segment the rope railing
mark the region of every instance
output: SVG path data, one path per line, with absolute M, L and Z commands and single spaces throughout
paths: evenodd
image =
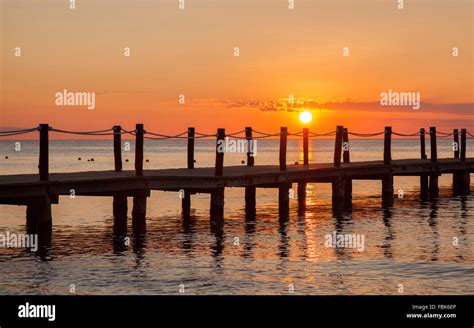
M 349 130 L 348 134 L 351 135 L 361 137 L 371 137 L 375 136 L 382 135 L 386 132 L 383 131 L 381 132 L 366 134 L 368 133 L 362 133 L 350 132 Z

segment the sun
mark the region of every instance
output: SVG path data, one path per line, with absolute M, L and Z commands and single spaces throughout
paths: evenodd
M 299 119 L 303 124 L 307 124 L 311 122 L 312 120 L 312 113 L 308 111 L 304 111 L 299 114 Z

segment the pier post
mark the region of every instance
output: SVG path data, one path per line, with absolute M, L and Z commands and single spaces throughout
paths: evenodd
M 246 218 L 251 219 L 255 218 L 256 212 L 256 187 L 252 186 L 245 186 L 245 206 Z M 247 145 L 247 167 L 251 167 L 254 166 L 254 153 L 251 151 L 254 150 L 250 148 L 253 136 L 251 127 L 246 127 L 245 130 Z
M 454 129 L 453 132 L 453 147 L 454 157 L 455 159 L 459 159 L 460 157 L 460 148 L 459 137 L 459 133 L 458 129 Z
M 212 223 L 213 222 L 219 222 L 223 221 L 224 212 L 225 188 L 223 187 L 218 187 L 217 189 L 211 192 L 210 211 L 210 215 Z
M 350 209 L 352 206 L 352 179 L 348 177 L 344 177 L 344 189 L 345 205 L 346 209 Z M 348 130 L 347 128 L 343 128 L 343 162 L 346 163 L 350 163 L 350 152 L 349 135 Z
M 466 160 L 467 144 L 467 138 L 466 133 L 467 135 L 467 131 L 466 129 L 462 129 L 461 132 L 461 145 L 460 149 L 461 151 L 460 156 L 460 160 L 464 162 Z
M 292 185 L 291 182 L 283 182 L 279 184 L 279 189 L 278 187 L 279 193 L 278 192 L 279 201 L 279 217 L 280 221 L 285 221 L 289 219 L 289 193 Z
M 460 171 L 453 173 L 453 187 L 455 194 L 461 195 L 465 195 L 470 193 L 470 169 Z M 467 143 L 467 133 L 466 129 L 461 129 L 460 159 L 463 163 L 466 159 Z
M 343 175 L 333 178 L 332 185 L 332 205 L 333 211 L 335 215 L 339 215 L 344 210 L 345 206 L 345 185 Z
M 334 160 L 334 166 L 336 167 L 340 167 L 341 161 L 342 146 L 343 138 L 343 126 L 337 126 L 336 129 L 335 141 Z
M 305 166 L 308 166 L 309 164 L 309 129 L 307 128 L 303 128 L 303 162 Z
M 439 187 L 438 182 L 439 178 L 439 174 L 436 168 L 436 172 L 430 174 L 429 183 L 429 190 L 430 196 L 431 198 L 436 197 L 439 195 Z M 430 127 L 430 138 L 431 158 L 431 162 L 433 163 L 437 163 L 437 142 L 436 127 Z
M 39 171 L 40 181 L 49 181 L 49 124 L 40 124 L 39 127 L 40 140 L 39 159 L 39 166 L 38 164 Z
M 113 195 L 113 209 L 114 223 L 113 230 L 115 235 L 122 235 L 126 234 L 127 228 L 127 214 L 128 208 L 126 195 L 120 193 Z M 113 127 L 114 134 L 113 138 L 114 160 L 114 164 L 115 172 L 122 172 L 122 156 L 121 133 L 121 126 L 117 125 Z
M 195 127 L 188 127 L 187 146 L 187 169 L 194 169 L 194 156 L 195 134 Z M 191 209 L 191 192 L 188 190 L 183 190 L 183 194 L 181 199 L 182 203 L 182 214 L 185 219 L 189 218 Z
M 120 193 L 113 196 L 113 212 L 114 220 L 113 231 L 115 235 L 125 235 L 127 231 L 127 213 L 128 209 L 127 198 L 125 194 Z
M 136 176 L 143 176 L 143 157 L 144 135 L 144 128 L 143 124 L 136 124 L 136 129 L 135 133 L 136 133 L 135 154 L 135 166 Z
M 391 151 L 391 143 L 392 129 L 390 126 L 386 126 L 388 127 L 385 127 L 384 136 L 384 165 L 390 165 L 391 163 L 392 158 Z
M 425 174 L 420 174 L 420 195 L 423 199 L 427 197 L 429 191 L 428 184 L 428 179 L 429 175 Z M 424 128 L 420 128 L 420 156 L 423 160 L 427 159 L 426 148 L 426 142 L 425 137 L 426 133 Z
M 393 176 L 392 174 L 388 174 L 382 177 L 382 205 L 384 208 L 387 207 L 392 207 L 393 205 L 393 196 L 394 190 L 393 181 Z
M 430 138 L 431 156 L 431 161 L 432 163 L 436 163 L 437 161 L 437 144 L 436 127 L 430 127 Z
M 121 126 L 118 125 L 113 127 L 114 137 L 113 135 L 114 163 L 115 171 L 117 172 L 121 172 L 122 170 L 122 155 L 121 148 L 122 150 L 121 143 Z
M 146 230 L 146 217 L 147 195 L 135 195 L 133 198 L 132 221 L 132 226 L 135 233 L 144 233 Z
M 225 129 L 221 128 L 217 129 L 216 148 L 215 169 L 215 176 L 222 176 L 223 174 L 224 155 L 225 149 Z
M 297 186 L 298 186 L 297 194 L 298 196 L 298 211 L 299 215 L 301 215 L 305 212 L 306 208 L 306 191 L 307 183 L 304 181 L 300 181 Z
M 287 136 L 288 134 L 287 127 L 281 127 L 280 132 L 280 142 L 279 155 L 279 159 L 280 171 L 286 171 L 287 169 L 286 161 L 287 145 Z
M 189 127 L 188 129 L 187 148 L 187 168 L 190 169 L 194 169 L 194 156 L 195 136 L 195 128 L 193 127 Z
M 26 214 L 26 218 L 27 234 L 38 234 L 38 240 L 40 245 L 49 245 L 51 241 L 52 233 L 51 199 L 49 195 L 33 197 L 27 204 Z

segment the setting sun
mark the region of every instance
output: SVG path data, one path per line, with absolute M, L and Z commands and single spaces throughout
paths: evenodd
M 312 120 L 312 113 L 308 111 L 304 111 L 299 114 L 299 118 L 300 122 L 304 123 L 305 124 L 310 123 Z

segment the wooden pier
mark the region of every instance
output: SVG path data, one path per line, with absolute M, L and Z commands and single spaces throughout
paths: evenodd
M 406 135 L 393 132 L 391 127 L 386 127 L 384 131 L 376 134 L 351 134 L 362 137 L 384 135 L 383 155 L 379 161 L 350 162 L 350 136 L 351 132 L 339 125 L 333 133 L 321 134 L 312 133 L 305 129 L 300 133 L 290 134 L 285 126 L 281 128 L 280 133 L 272 135 L 258 132 L 249 127 L 240 132 L 227 135 L 224 129 L 219 129 L 215 135 L 198 134 L 193 127 L 178 136 L 167 136 L 145 131 L 143 124 L 137 124 L 135 131 L 126 131 L 118 125 L 109 130 L 86 132 L 74 132 L 54 129 L 43 123 L 38 128 L 0 132 L 0 137 L 40 131 L 39 174 L 27 174 L 0 176 L 0 204 L 26 205 L 27 230 L 31 233 L 38 233 L 44 244 L 50 240 L 52 228 L 51 204 L 57 204 L 61 195 L 69 196 L 72 188 L 76 195 L 113 197 L 114 230 L 118 233 L 126 231 L 128 209 L 127 198 L 133 196 L 132 226 L 139 231 L 146 229 L 146 204 L 152 190 L 181 192 L 183 218 L 189 217 L 192 195 L 198 193 L 210 193 L 210 217 L 212 222 L 222 222 L 224 215 L 225 187 L 245 187 L 245 205 L 247 216 L 254 217 L 256 212 L 256 188 L 278 188 L 278 196 L 280 219 L 288 219 L 290 191 L 294 182 L 298 187 L 297 195 L 300 214 L 305 211 L 306 183 L 332 183 L 332 206 L 336 214 L 351 209 L 352 180 L 380 180 L 382 187 L 382 206 L 392 206 L 394 194 L 393 180 L 394 176 L 420 176 L 420 197 L 437 197 L 439 191 L 438 179 L 441 174 L 453 174 L 453 189 L 456 194 L 467 194 L 470 190 L 470 175 L 474 170 L 474 158 L 467 158 L 467 138 L 472 135 L 465 130 L 454 129 L 452 133 L 441 133 L 443 137 L 453 137 L 453 158 L 437 159 L 437 130 L 432 126 L 427 134 L 423 128 L 417 133 Z M 90 135 L 112 135 L 114 151 L 114 170 L 70 173 L 49 173 L 49 135 L 50 131 Z M 249 148 L 246 165 L 224 167 L 225 153 L 219 150 L 218 144 L 227 137 L 252 141 L 256 132 L 263 137 L 280 137 L 279 165 L 255 165 L 255 159 Z M 143 170 L 143 145 L 145 139 L 164 139 L 187 138 L 187 167 L 178 169 Z M 335 136 L 334 163 L 309 164 L 309 138 L 321 136 Z M 392 134 L 403 137 L 420 137 L 420 159 L 391 159 Z M 194 139 L 216 137 L 215 167 L 196 168 L 194 158 Z M 122 170 L 121 137 L 125 132 L 135 136 L 135 170 Z M 287 165 L 286 151 L 288 135 L 303 138 L 303 163 Z M 425 135 L 430 137 L 430 157 L 426 155 Z M 239 138 L 238 133 L 245 133 Z

